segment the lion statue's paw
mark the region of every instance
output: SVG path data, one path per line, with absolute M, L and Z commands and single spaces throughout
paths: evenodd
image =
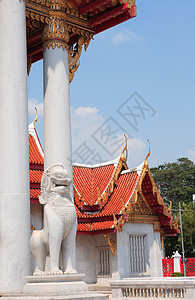
M 41 276 L 46 275 L 46 272 L 37 268 L 36 268 L 33 274 L 33 276 Z
M 61 270 L 57 268 L 55 269 L 54 269 L 48 274 L 53 275 L 63 275 L 63 274 L 62 270 Z

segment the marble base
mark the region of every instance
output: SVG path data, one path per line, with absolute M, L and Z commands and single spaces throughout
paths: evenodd
M 1 300 L 40 300 L 109 300 L 109 296 L 107 296 L 95 293 L 89 292 L 91 293 L 83 293 L 76 295 L 57 296 L 32 296 L 22 295 L 24 294 L 18 295 L 8 294 L 2 297 L 1 296 Z
M 69 274 L 67 275 L 54 275 L 32 276 L 28 276 L 26 277 L 27 283 L 24 287 L 23 291 L 25 294 L 36 295 L 65 295 L 78 293 L 83 292 L 87 292 L 88 290 L 87 284 L 83 281 L 84 275 L 85 274 Z
M 67 275 L 54 275 L 32 276 L 27 276 L 26 278 L 27 282 L 23 289 L 23 293 L 19 294 L 3 294 L 0 299 L 3 300 L 7 300 L 11 299 L 16 300 L 69 300 L 73 299 L 82 300 L 107 300 L 110 298 L 106 295 L 99 294 L 96 292 L 88 291 L 88 286 L 83 280 L 84 274 L 69 274 Z

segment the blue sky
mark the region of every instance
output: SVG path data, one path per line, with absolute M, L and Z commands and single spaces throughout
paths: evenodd
M 194 22 L 195 0 L 189 0 L 184 3 L 180 0 L 152 0 L 148 1 L 137 1 L 137 17 L 104 32 L 94 37 L 86 51 L 82 53 L 80 66 L 70 86 L 72 121 L 73 160 L 88 163 L 95 163 L 113 159 L 119 155 L 124 145 L 123 133 L 125 132 L 129 137 L 128 141 L 129 167 L 134 167 L 142 162 L 148 151 L 147 138 L 151 143 L 151 156 L 149 162 L 149 166 L 156 166 L 165 162 L 172 162 L 181 157 L 187 157 L 195 161 L 195 67 L 195 26 Z M 36 127 L 41 140 L 43 144 L 42 107 L 43 98 L 42 83 L 42 62 L 38 62 L 32 66 L 28 84 L 29 112 L 29 122 L 33 122 L 34 114 L 33 107 L 37 105 L 39 112 L 39 118 Z M 77 155 L 79 149 L 87 146 L 89 153 L 86 159 Z M 106 128 L 110 128 L 113 133 L 112 140 L 109 141 L 110 136 L 102 138 L 102 130 Z M 138 104 L 142 106 L 144 111 L 138 110 Z M 129 114 L 129 109 L 133 113 L 136 117 Z

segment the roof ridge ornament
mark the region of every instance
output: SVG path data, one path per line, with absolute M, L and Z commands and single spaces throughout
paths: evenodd
M 125 140 L 125 146 L 121 154 L 121 159 L 125 161 L 126 162 L 128 157 L 127 142 L 128 139 L 127 138 L 126 134 L 124 134 Z
M 35 130 L 35 122 L 37 122 L 38 118 L 38 111 L 36 107 L 35 108 L 36 113 L 35 118 L 33 122 L 33 126 Z
M 147 139 L 149 146 L 148 154 L 147 155 L 144 161 L 144 167 L 147 168 L 148 168 L 148 158 L 150 157 L 151 153 L 151 145 L 149 139 Z

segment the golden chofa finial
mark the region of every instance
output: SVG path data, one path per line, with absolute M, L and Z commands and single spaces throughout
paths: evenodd
M 35 129 L 35 122 L 37 122 L 38 116 L 38 112 L 36 107 L 35 106 L 36 113 L 35 120 L 34 118 L 33 125 Z
M 122 152 L 121 157 L 122 160 L 127 161 L 128 154 L 127 145 L 127 138 L 126 134 L 124 134 L 125 140 L 125 146 Z
M 147 167 L 148 167 L 148 160 L 147 162 L 148 157 L 150 157 L 151 152 L 151 148 L 149 139 L 147 139 L 149 146 L 149 150 L 144 162 L 144 166 Z

